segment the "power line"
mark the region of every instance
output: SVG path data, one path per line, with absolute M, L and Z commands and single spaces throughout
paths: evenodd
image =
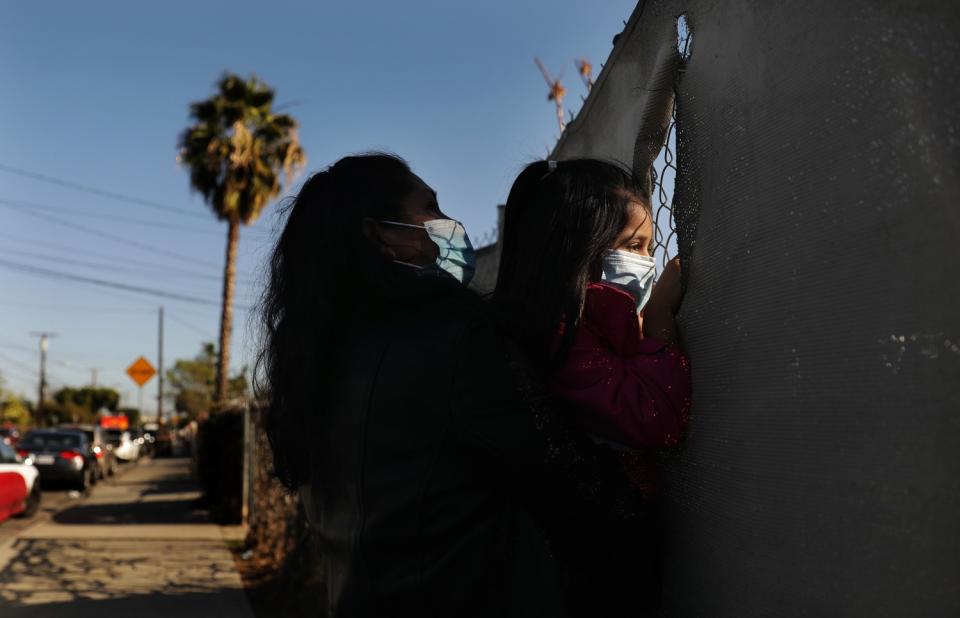
M 193 264 L 202 264 L 214 268 L 221 268 L 218 265 L 200 260 L 196 258 L 184 255 L 161 248 L 131 240 L 79 225 L 75 223 L 63 221 L 57 218 L 41 213 L 14 207 L 17 210 L 23 214 L 48 221 L 64 227 L 81 231 L 140 249 L 150 251 Z
M 110 260 L 117 260 L 121 259 L 130 264 L 136 264 L 148 266 L 156 266 L 155 262 L 150 262 L 143 260 L 139 260 L 94 252 L 79 247 L 39 240 L 11 234 L 0 233 L 0 237 L 17 243 L 24 244 L 32 247 L 37 246 L 66 251 L 73 253 Z M 165 267 L 172 270 L 175 267 Z
M 8 348 L 11 349 L 15 349 L 19 351 L 24 351 L 33 354 L 36 350 L 32 348 L 27 348 L 27 347 L 15 344 L 5 343 L 0 342 L 0 347 Z
M 36 367 L 32 367 L 7 355 L 4 353 L 0 352 L 0 358 L 11 364 L 29 372 L 36 372 Z
M 85 378 L 92 367 L 91 363 L 78 363 L 73 361 L 47 357 L 46 362 L 71 371 L 82 372 Z M 28 381 L 38 380 L 37 368 L 28 365 L 0 351 L 0 358 L 5 360 L 21 371 L 26 371 L 29 375 Z M 61 388 L 72 383 L 77 383 L 77 380 L 64 380 L 59 374 L 53 374 L 48 370 L 46 384 L 55 388 Z M 13 344 L 0 343 L 0 347 L 16 350 L 30 355 L 32 360 L 36 355 L 36 350 Z M 121 370 L 108 368 L 107 373 Z M 0 368 L 1 373 L 7 368 Z
M 205 214 L 135 196 L 127 195 L 122 193 L 82 184 L 48 175 L 0 163 L 0 171 L 25 177 L 44 182 L 117 200 L 136 204 L 162 211 L 211 221 L 211 214 L 216 221 L 215 213 L 209 212 Z M 75 214 L 72 210 L 48 206 L 27 202 L 20 202 L 36 207 L 50 210 L 54 209 Z M 249 226 L 243 226 L 248 230 L 256 233 L 264 239 L 270 239 L 270 233 L 254 230 Z M 187 231 L 215 234 L 218 232 L 207 230 L 198 230 L 191 228 L 178 228 Z M 176 228 L 168 224 L 160 224 L 160 227 Z M 144 223 L 128 218 L 127 221 L 131 223 Z M 85 215 L 95 216 L 99 213 L 86 212 Z
M 121 261 L 127 264 L 144 266 L 153 269 L 162 269 L 173 273 L 219 281 L 222 281 L 222 274 L 203 274 L 180 267 L 165 265 L 159 265 L 155 262 L 127 257 L 100 253 L 79 247 L 46 241 L 10 234 L 0 233 L 0 237 L 17 243 L 32 247 L 42 247 L 70 252 L 71 256 L 58 256 L 58 260 L 73 260 L 73 254 L 79 254 L 109 260 L 112 264 Z M 237 272 L 237 281 L 242 279 L 247 283 L 251 283 L 255 278 L 252 274 Z M 218 272 L 223 270 L 217 267 Z
M 46 382 L 53 390 L 58 391 L 61 389 L 66 387 L 69 383 L 69 381 L 63 379 L 59 376 L 53 374 L 47 371 L 47 376 Z
M 0 198 L 0 203 L 16 208 L 26 208 L 96 219 L 107 220 L 117 223 L 125 223 L 155 228 L 163 228 L 178 231 L 211 235 L 222 236 L 221 232 L 211 230 L 199 229 L 192 227 L 113 215 L 105 213 L 98 213 L 86 211 L 78 211 L 73 209 L 46 205 L 25 201 Z
M 142 276 L 164 276 L 181 278 L 186 277 L 219 283 L 222 278 L 216 275 L 192 272 L 184 270 L 175 272 L 163 266 L 155 265 L 151 267 L 130 268 L 112 263 L 89 261 L 31 251 L 11 250 L 9 257 L 18 258 L 26 257 L 61 264 L 68 259 L 71 265 L 98 269 L 102 269 Z M 245 285 L 253 283 L 241 275 L 237 275 L 237 281 Z M 0 253 L 4 249 L 0 247 Z
M 70 259 L 70 264 L 74 266 L 82 266 L 101 269 L 109 269 L 132 274 L 143 274 L 152 271 L 155 273 L 163 273 L 164 268 L 160 267 L 152 269 L 147 268 L 133 269 L 105 262 L 88 261 L 84 260 Z M 66 257 L 30 251 L 17 250 L 12 252 L 13 256 L 19 258 L 28 257 L 46 261 L 51 261 L 62 263 Z M 214 275 L 207 275 L 199 273 L 166 273 L 169 274 L 177 274 L 177 276 L 197 276 L 209 280 L 215 280 L 218 278 Z
M 34 310 L 45 310 L 69 312 L 71 313 L 80 312 L 112 313 L 119 314 L 140 314 L 153 313 L 156 308 L 145 306 L 141 308 L 129 307 L 125 308 L 115 307 L 82 306 L 74 305 L 31 303 L 24 302 L 0 300 L 0 305 L 4 306 L 17 307 Z
M 190 233 L 202 234 L 223 237 L 223 231 L 210 229 L 199 229 L 195 227 L 129 217 L 102 212 L 94 212 L 59 206 L 53 206 L 29 201 L 4 198 L 0 198 L 0 203 L 16 208 L 31 209 L 64 214 L 70 216 L 83 217 L 141 226 L 153 229 L 161 228 Z M 270 233 L 244 226 L 240 233 L 253 233 L 258 239 L 270 239 Z
M 139 292 L 130 292 L 120 289 L 113 289 L 105 291 L 115 297 L 131 302 L 143 302 L 143 298 Z M 177 307 L 178 312 L 193 316 L 204 320 L 210 317 L 210 313 L 192 313 L 195 311 L 203 311 L 203 307 L 196 305 L 184 304 Z M 234 312 L 246 313 L 252 310 L 250 307 L 243 305 L 238 305 L 234 303 Z M 206 304 L 205 307 L 210 311 L 221 311 L 222 308 L 219 302 L 215 304 Z M 144 311 L 147 313 L 153 313 L 156 308 L 152 307 Z M 14 270 L 19 272 L 19 268 Z
M 56 358 L 48 358 L 46 362 L 54 364 L 62 368 L 74 371 L 81 371 L 86 372 L 90 368 L 88 364 L 83 364 L 67 360 L 63 360 Z M 28 354 L 33 358 L 36 354 L 36 350 L 14 345 L 4 344 L 0 343 L 0 347 L 16 350 L 20 352 Z M 0 352 L 0 357 L 5 357 L 13 361 L 9 355 Z
M 192 324 L 189 322 L 167 311 L 166 316 L 183 326 L 197 333 L 207 337 L 213 337 L 216 333 Z
M 175 213 L 180 215 L 209 220 L 209 216 L 192 211 L 145 199 L 78 183 L 71 181 L 3 164 L 0 164 L 0 171 L 88 193 L 121 201 L 128 202 L 167 212 Z
M 0 259 L 0 266 L 10 269 L 46 277 L 78 282 L 150 295 L 169 299 L 198 304 L 217 306 L 219 302 L 167 291 L 115 282 L 38 267 Z
M 17 380 L 27 382 L 31 384 L 37 380 L 36 369 L 34 369 L 29 372 L 14 365 L 9 365 L 7 366 L 0 367 L 0 376 L 5 376 L 8 374 Z M 18 376 L 18 372 L 22 372 Z
M 46 362 L 54 364 L 62 368 L 73 371 L 81 371 L 85 372 L 89 369 L 87 366 L 83 366 L 79 364 L 70 362 L 65 360 L 53 359 L 48 358 Z

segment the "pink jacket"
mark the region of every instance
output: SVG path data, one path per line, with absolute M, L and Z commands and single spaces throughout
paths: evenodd
M 582 425 L 593 435 L 636 449 L 644 449 L 677 445 L 683 435 L 688 419 L 691 395 L 690 373 L 687 359 L 679 350 L 658 339 L 642 337 L 633 299 L 629 294 L 604 283 L 595 283 L 588 286 L 583 317 L 572 348 L 564 364 L 554 376 L 553 385 L 556 392 L 579 410 Z M 638 485 L 656 486 L 649 458 L 624 456 Z

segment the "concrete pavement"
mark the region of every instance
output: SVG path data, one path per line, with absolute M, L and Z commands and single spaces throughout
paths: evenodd
M 98 485 L 88 497 L 65 504 L 64 509 L 24 529 L 0 545 L 0 616 L 7 618 L 45 617 L 82 618 L 109 615 L 135 615 L 139 617 L 253 617 L 226 541 L 240 536 L 239 531 L 209 523 L 207 513 L 196 504 L 200 493 L 188 477 L 188 459 L 156 459 L 139 464 L 114 481 Z

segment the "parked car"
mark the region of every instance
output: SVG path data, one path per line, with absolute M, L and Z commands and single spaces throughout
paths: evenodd
M 151 457 L 155 456 L 155 430 L 144 429 L 142 434 L 143 442 L 141 449 L 141 455 Z
M 137 440 L 131 438 L 131 431 L 123 431 L 115 429 L 104 429 L 104 433 L 106 440 L 112 447 L 113 452 L 117 459 L 121 461 L 130 462 L 136 461 L 139 457 L 140 451 L 140 445 Z
M 105 430 L 98 426 L 85 424 L 76 425 L 64 424 L 58 427 L 64 429 L 81 431 L 85 434 L 95 456 L 97 461 L 97 476 L 99 480 L 115 474 L 117 466 L 116 456 L 113 451 L 113 447 L 107 441 L 104 435 Z
M 135 442 L 142 447 L 145 441 L 144 436 L 142 431 L 136 428 L 131 428 L 128 430 L 130 437 L 131 441 Z
M 173 436 L 168 427 L 160 427 L 154 435 L 153 451 L 156 456 L 172 456 L 173 452 Z
M 11 516 L 29 517 L 33 515 L 39 507 L 41 499 L 41 489 L 38 479 L 39 473 L 34 466 L 25 462 L 12 447 L 0 440 L 0 523 Z
M 38 471 L 42 483 L 67 482 L 83 492 L 96 483 L 97 477 L 97 459 L 83 431 L 62 429 L 49 430 L 33 430 L 24 435 L 18 445 L 18 453 L 22 458 L 30 458 Z
M 12 447 L 16 447 L 17 442 L 20 436 L 19 430 L 15 427 L 2 427 L 0 430 L 0 441 Z

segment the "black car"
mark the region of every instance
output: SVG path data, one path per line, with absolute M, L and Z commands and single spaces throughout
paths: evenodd
M 24 435 L 18 443 L 18 450 L 23 457 L 29 456 L 40 474 L 41 483 L 68 483 L 80 490 L 86 490 L 97 481 L 97 460 L 90 443 L 83 431 L 73 430 L 57 429 L 55 430 L 33 430 Z
M 116 458 L 111 444 L 106 440 L 105 431 L 100 426 L 82 424 L 78 425 L 62 424 L 57 428 L 63 430 L 82 431 L 86 436 L 87 440 L 91 446 L 97 462 L 98 479 L 102 479 L 115 474 L 117 467 Z

